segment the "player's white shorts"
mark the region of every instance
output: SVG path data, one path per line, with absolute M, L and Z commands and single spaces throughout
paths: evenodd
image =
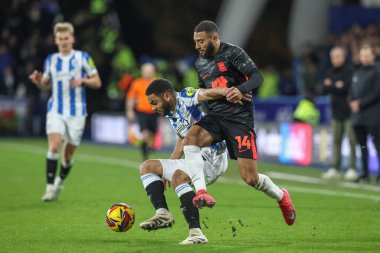
M 225 152 L 218 156 L 212 163 L 208 161 L 204 161 L 204 172 L 206 184 L 207 185 L 211 184 L 216 181 L 218 177 L 224 174 L 227 169 L 228 161 L 227 152 Z M 173 175 L 176 170 L 185 168 L 185 159 L 159 159 L 163 167 L 163 174 L 162 178 L 168 181 L 171 181 Z
M 67 141 L 67 142 L 76 146 L 80 146 L 81 140 L 85 126 L 86 118 L 85 116 L 65 116 L 58 114 L 48 113 L 46 123 L 46 133 L 49 134 L 53 133 L 57 133 L 61 134 L 62 138 Z

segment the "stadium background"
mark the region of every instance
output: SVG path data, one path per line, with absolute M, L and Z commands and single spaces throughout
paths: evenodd
M 216 20 L 220 27 L 223 40 L 242 46 L 253 59 L 265 76 L 265 88 L 255 96 L 255 113 L 261 171 L 290 190 L 298 211 L 297 223 L 290 228 L 284 225 L 279 213 L 271 200 L 241 184 L 236 164 L 232 160 L 226 175 L 210 189 L 219 203 L 214 210 L 201 210 L 202 224 L 211 243 L 201 249 L 205 252 L 252 252 L 253 248 L 259 252 L 377 252 L 379 248 L 379 186 L 373 184 L 361 185 L 339 181 L 329 182 L 320 179 L 321 168 L 327 167 L 331 154 L 331 144 L 329 100 L 321 91 L 320 81 L 329 65 L 328 50 L 334 45 L 343 45 L 350 48 L 350 59 L 357 64 L 357 46 L 362 39 L 371 41 L 376 47 L 376 55 L 380 57 L 380 1 L 374 0 L 255 0 L 176 1 L 172 0 L 87 0 L 83 1 L 65 0 L 8 0 L 0 2 L 0 222 L 0 252 L 177 252 L 196 252 L 200 248 L 184 249 L 176 245 L 184 238 L 186 225 L 181 216 L 178 199 L 172 191 L 167 191 L 167 198 L 176 220 L 175 228 L 147 235 L 136 226 L 126 234 L 115 234 L 106 227 L 104 217 L 107 207 L 118 202 L 128 202 L 136 211 L 136 224 L 153 213 L 136 171 L 141 160 L 138 150 L 133 147 L 138 130 L 125 120 L 124 98 L 129 82 L 139 74 L 138 65 L 148 61 L 154 62 L 161 76 L 171 80 L 178 90 L 185 86 L 197 85 L 192 66 L 197 56 L 192 39 L 194 25 L 204 19 Z M 52 35 L 52 24 L 63 20 L 72 22 L 76 29 L 76 48 L 86 50 L 93 56 L 104 85 L 100 90 L 87 90 L 89 116 L 83 142 L 77 153 L 75 167 L 58 202 L 48 205 L 39 201 L 44 187 L 44 159 L 47 148 L 44 126 L 48 93 L 39 91 L 27 78 L 33 69 L 40 69 L 47 54 L 56 51 Z M 321 116 L 318 126 L 292 124 L 292 115 L 295 107 L 307 89 L 314 93 Z M 160 149 L 152 158 L 167 158 L 176 136 L 162 118 L 157 144 Z M 376 157 L 370 144 L 370 167 L 373 173 L 377 171 Z M 349 154 L 346 140 L 342 151 L 345 157 Z
M 46 0 L 42 1 L 13 0 L 1 2 L 1 30 L 0 47 L 1 51 L 0 88 L 0 136 L 44 136 L 44 128 L 46 105 L 49 93 L 40 91 L 27 78 L 33 69 L 41 69 L 46 55 L 56 50 L 52 34 L 52 27 L 55 22 L 65 20 L 72 22 L 76 29 L 76 48 L 88 51 L 94 58 L 104 85 L 100 90 L 87 89 L 89 117 L 83 139 L 96 142 L 124 144 L 137 144 L 139 137 L 137 124 L 129 124 L 124 118 L 124 98 L 132 79 L 139 77 L 139 65 L 149 61 L 157 65 L 159 76 L 172 80 L 178 91 L 185 86 L 197 86 L 197 79 L 193 66 L 197 56 L 192 40 L 193 26 L 201 20 L 208 19 L 215 20 L 220 26 L 222 40 L 239 45 L 251 56 L 265 77 L 265 82 L 255 98 L 255 114 L 260 156 L 263 161 L 276 161 L 325 167 L 331 159 L 331 143 L 329 102 L 321 87 L 321 81 L 329 65 L 328 51 L 334 45 L 343 45 L 350 49 L 351 60 L 357 65 L 357 47 L 361 41 L 367 40 L 376 46 L 376 54 L 380 57 L 380 18 L 379 1 L 271 1 L 264 0 L 256 1 L 243 0 L 238 2 L 217 0 L 207 3 L 200 1 L 113 1 L 109 0 L 65 1 Z M 292 126 L 293 112 L 299 101 L 307 93 L 314 95 L 321 114 L 320 124 L 309 131 L 307 126 Z M 168 124 L 162 118 L 156 144 L 158 150 L 171 148 L 176 142 Z M 370 141 L 370 168 L 373 173 L 378 169 L 373 145 Z M 347 165 L 348 142 L 345 138 L 343 149 L 343 168 Z M 270 145 L 260 145 L 269 141 Z M 360 159 L 357 164 L 360 169 Z

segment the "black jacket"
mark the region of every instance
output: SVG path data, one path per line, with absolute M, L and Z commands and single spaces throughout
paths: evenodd
M 344 65 L 338 68 L 333 67 L 329 69 L 327 73 L 325 78 L 331 78 L 332 84 L 328 86 L 324 86 L 325 91 L 330 94 L 331 102 L 330 102 L 332 113 L 333 118 L 337 120 L 345 120 L 349 118 L 351 112 L 348 103 L 347 98 L 351 84 L 352 77 L 354 69 L 352 65 L 348 64 L 344 64 Z
M 376 127 L 380 127 L 380 71 L 374 66 L 368 66 L 366 67 L 362 66 L 355 70 L 352 80 L 352 83 L 348 97 L 349 101 L 359 99 L 360 103 L 360 108 L 359 112 L 351 114 L 352 124 L 355 125 Z

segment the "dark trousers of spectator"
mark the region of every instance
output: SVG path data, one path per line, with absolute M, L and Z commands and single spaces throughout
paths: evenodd
M 362 168 L 363 172 L 362 176 L 367 177 L 365 176 L 369 176 L 368 163 L 368 155 L 367 140 L 367 136 L 370 135 L 371 139 L 373 142 L 375 146 L 377 153 L 378 158 L 379 166 L 380 167 L 380 127 L 360 126 L 354 126 L 354 130 L 356 137 L 358 143 L 360 144 L 362 157 Z M 380 169 L 379 170 L 379 178 L 380 176 Z
M 333 144 L 334 158 L 335 159 L 332 165 L 332 167 L 336 169 L 336 170 L 340 170 L 341 165 L 341 161 L 342 155 L 341 156 L 342 148 L 342 142 L 344 133 L 346 133 L 348 137 L 350 146 L 350 153 L 349 168 L 351 169 L 355 169 L 356 159 L 356 154 L 355 150 L 356 146 L 356 140 L 354 131 L 352 127 L 351 122 L 348 118 L 347 120 L 333 120 L 332 123 L 333 136 L 334 140 Z

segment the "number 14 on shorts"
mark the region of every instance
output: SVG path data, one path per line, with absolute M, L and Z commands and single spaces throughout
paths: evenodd
M 237 141 L 238 145 L 239 152 L 243 152 L 251 149 L 252 145 L 250 138 L 246 135 L 244 136 L 235 136 L 235 140 Z

